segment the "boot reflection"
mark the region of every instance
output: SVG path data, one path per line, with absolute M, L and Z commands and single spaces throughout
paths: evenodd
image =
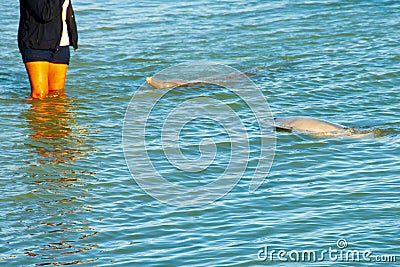
M 50 164 L 57 164 L 70 162 L 75 160 L 81 156 L 80 145 L 81 140 L 77 137 L 82 134 L 79 132 L 74 118 L 74 114 L 71 108 L 71 100 L 67 99 L 65 95 L 61 94 L 49 99 L 39 101 L 32 100 L 30 109 L 26 114 L 26 120 L 31 131 L 29 135 L 30 141 L 27 145 L 32 148 L 32 153 L 37 155 L 37 165 Z M 31 164 L 36 164 L 32 162 Z

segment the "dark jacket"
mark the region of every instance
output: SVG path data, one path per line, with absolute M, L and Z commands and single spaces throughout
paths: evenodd
M 62 6 L 65 0 L 20 0 L 20 19 L 18 33 L 18 46 L 21 52 L 26 48 L 37 49 L 44 49 L 57 50 L 60 43 L 62 32 Z M 70 45 L 77 49 L 78 45 L 78 33 L 74 13 L 71 2 L 67 10 L 67 22 Z

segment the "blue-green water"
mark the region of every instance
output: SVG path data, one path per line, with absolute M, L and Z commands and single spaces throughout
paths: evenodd
M 29 94 L 29 84 L 17 49 L 16 38 L 19 11 L 17 1 L 0 2 L 0 39 L 2 46 L 0 53 L 0 139 L 1 143 L 0 188 L 0 266 L 49 266 L 81 264 L 88 266 L 263 266 L 267 265 L 296 266 L 387 266 L 383 263 L 361 261 L 347 263 L 327 257 L 321 263 L 287 263 L 276 258 L 260 261 L 256 254 L 267 245 L 270 250 L 305 250 L 372 251 L 371 261 L 382 255 L 397 255 L 397 265 L 400 260 L 400 118 L 400 41 L 400 5 L 397 1 L 142 1 L 137 2 L 75 0 L 74 4 L 80 32 L 80 49 L 72 55 L 65 96 L 42 101 L 23 101 Z M 276 153 L 269 176 L 255 193 L 248 193 L 249 180 L 245 176 L 229 194 L 212 204 L 196 207 L 179 207 L 162 204 L 145 193 L 132 179 L 125 161 L 122 144 L 122 127 L 126 109 L 135 91 L 145 82 L 145 78 L 175 64 L 190 61 L 212 61 L 229 65 L 241 71 L 250 71 L 252 81 L 260 88 L 267 99 L 274 116 L 312 116 L 372 132 L 372 136 L 362 138 L 318 137 L 305 134 L 280 132 L 276 136 Z M 211 134 L 224 134 L 214 122 L 205 121 L 203 127 L 188 127 L 183 141 L 192 142 Z M 205 182 L 222 172 L 227 154 L 225 145 L 216 160 L 222 163 L 202 176 L 196 173 L 193 184 Z M 207 86 L 182 92 L 194 97 L 207 93 Z M 190 184 L 191 174 L 173 177 L 176 183 Z M 234 107 L 238 113 L 246 113 L 246 108 L 239 100 Z M 171 94 L 171 103 L 178 103 L 183 93 Z M 337 243 L 338 239 L 345 239 L 349 246 L 339 250 Z M 163 157 L 161 151 L 152 151 L 155 161 Z M 158 113 L 165 114 L 170 106 L 160 105 Z M 140 97 L 153 97 L 150 91 Z M 215 94 L 223 101 L 225 94 Z M 162 172 L 169 173 L 168 165 Z

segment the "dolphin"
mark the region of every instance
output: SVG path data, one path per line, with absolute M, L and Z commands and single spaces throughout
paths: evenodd
M 180 79 L 175 79 L 163 81 L 154 77 L 147 77 L 146 82 L 151 86 L 156 89 L 166 89 L 178 87 L 186 87 L 205 84 L 217 84 L 222 86 L 226 86 L 234 84 L 240 81 L 242 77 L 236 77 L 234 72 L 234 74 L 222 75 L 207 77 L 197 80 L 191 81 L 187 81 Z
M 153 87 L 157 89 L 162 89 L 178 87 L 185 87 L 194 85 L 194 84 L 180 79 L 164 81 L 157 79 L 153 77 L 147 77 L 146 80 L 147 83 Z
M 312 133 L 317 134 L 326 134 L 345 133 L 351 130 L 347 127 L 339 124 L 332 123 L 327 121 L 314 118 L 310 117 L 299 116 L 295 117 L 274 118 L 275 123 L 275 127 L 277 130 L 290 131 L 295 131 Z

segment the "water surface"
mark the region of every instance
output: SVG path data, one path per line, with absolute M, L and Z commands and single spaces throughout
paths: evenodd
M 399 254 L 400 132 L 400 71 L 400 34 L 399 3 L 395 1 L 153 1 L 132 2 L 76 0 L 74 4 L 80 33 L 80 47 L 72 56 L 65 96 L 39 101 L 23 101 L 29 94 L 29 84 L 17 49 L 16 36 L 19 12 L 17 2 L 1 2 L 0 7 L 1 28 L 0 109 L 1 144 L 0 189 L 0 259 L 3 266 L 44 266 L 84 264 L 90 266 L 240 266 L 288 265 L 277 260 L 259 261 L 257 254 L 266 244 L 272 249 L 320 251 L 337 247 L 337 239 L 346 239 L 349 249 L 373 251 L 373 256 Z M 251 74 L 252 81 L 260 88 L 267 99 L 274 116 L 312 116 L 375 133 L 367 138 L 319 137 L 298 133 L 278 132 L 275 159 L 265 183 L 253 195 L 248 192 L 249 176 L 245 176 L 231 192 L 217 202 L 201 207 L 178 207 L 161 204 L 141 190 L 131 177 L 125 162 L 122 146 L 122 128 L 125 111 L 133 94 L 145 82 L 145 78 L 175 64 L 190 61 L 215 61 Z M 186 154 L 194 157 L 199 153 L 195 143 L 204 136 L 226 134 L 212 121 L 197 121 L 197 126 L 185 128 Z M 228 144 L 222 143 L 217 166 L 202 175 L 174 174 L 172 178 L 183 184 L 200 184 L 220 174 L 226 162 Z M 218 99 L 234 102 L 238 114 L 245 114 L 248 108 L 221 89 Z M 312 265 L 375 266 L 379 263 L 362 262 L 340 263 L 327 259 Z M 156 112 L 166 114 L 174 103 L 179 103 L 183 93 L 171 94 L 169 105 L 160 105 Z M 207 86 L 183 92 L 189 98 L 208 93 Z M 162 160 L 162 150 L 152 153 L 156 160 Z M 252 156 L 257 157 L 257 144 L 252 144 Z M 171 174 L 173 170 L 167 166 L 162 171 Z

